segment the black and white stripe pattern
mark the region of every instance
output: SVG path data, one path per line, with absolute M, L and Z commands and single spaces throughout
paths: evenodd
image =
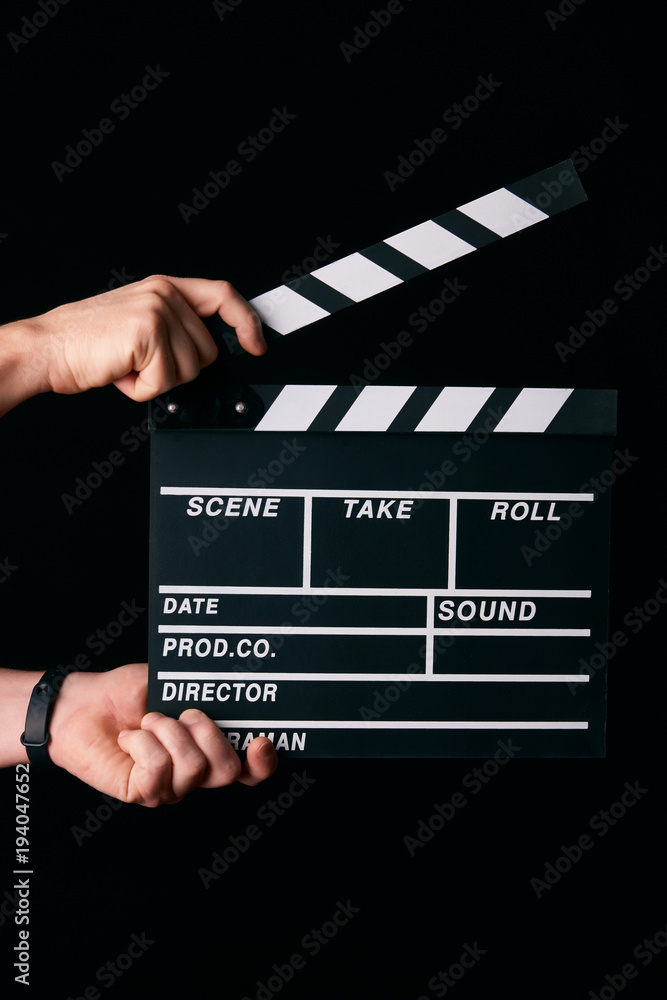
M 532 388 L 462 387 L 368 386 L 360 391 L 352 386 L 320 385 L 285 385 L 269 387 L 253 387 L 265 402 L 265 412 L 254 428 L 258 431 L 286 431 L 467 432 L 483 426 L 491 433 L 528 433 L 613 435 L 615 431 L 616 395 L 615 390 L 590 390 L 566 388 Z
M 374 245 L 316 269 L 308 275 L 254 297 L 250 301 L 265 325 L 280 334 L 285 335 L 317 321 L 345 307 L 369 298 L 416 276 L 439 267 L 484 246 L 527 228 L 586 200 L 586 195 L 570 160 L 551 167 L 517 183 L 508 185 L 392 236 Z

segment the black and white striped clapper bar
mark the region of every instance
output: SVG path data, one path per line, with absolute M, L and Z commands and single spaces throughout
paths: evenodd
M 498 189 L 387 238 L 365 249 L 323 266 L 302 277 L 249 299 L 265 326 L 279 334 L 286 335 L 320 320 L 346 307 L 383 292 L 409 279 L 447 264 L 478 249 L 522 231 L 586 200 L 586 195 L 571 161 L 567 160 L 518 182 Z
M 190 706 L 206 711 L 240 752 L 258 735 L 268 735 L 282 754 L 297 757 L 491 757 L 511 739 L 523 756 L 604 756 L 610 484 L 625 462 L 622 452 L 612 452 L 617 397 L 611 389 L 523 388 L 318 385 L 249 386 L 237 409 L 239 427 L 184 429 L 183 419 L 161 415 L 151 445 L 149 709 L 176 716 Z M 291 306 L 276 321 L 285 333 L 310 315 Z

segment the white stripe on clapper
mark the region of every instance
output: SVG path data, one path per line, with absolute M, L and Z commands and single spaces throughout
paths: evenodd
M 415 431 L 445 431 L 458 432 L 466 431 L 494 391 L 495 387 L 463 387 L 449 386 L 444 388 L 415 428 Z
M 316 321 L 330 315 L 326 310 L 300 295 L 293 290 L 284 285 L 262 294 L 250 301 L 264 323 L 271 328 L 284 335 Z
M 506 413 L 500 420 L 495 428 L 495 432 L 531 432 L 544 433 L 547 428 L 573 391 L 573 388 L 524 388 Z
M 362 391 L 336 427 L 336 431 L 386 431 L 392 422 L 415 390 L 416 386 L 367 386 Z
M 546 219 L 547 215 L 506 189 L 502 188 L 458 207 L 458 210 L 480 224 L 491 230 L 501 237 L 505 237 Z
M 288 431 L 303 431 L 307 429 L 335 390 L 336 385 L 285 385 L 276 399 L 256 426 L 255 431 L 269 431 L 273 430 Z
M 384 240 L 387 244 L 430 270 L 474 251 L 475 247 L 451 233 L 440 225 L 432 221 L 427 221 Z
M 403 281 L 359 253 L 355 253 L 312 272 L 313 276 L 357 302 L 381 292 L 402 282 Z

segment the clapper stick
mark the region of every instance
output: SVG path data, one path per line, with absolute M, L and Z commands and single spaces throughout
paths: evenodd
M 309 274 L 248 299 L 263 321 L 268 339 L 273 341 L 315 323 L 345 308 L 353 305 L 525 229 L 588 200 L 571 160 L 565 160 L 518 182 L 507 185 L 324 266 Z M 317 414 L 335 387 L 312 387 L 284 392 L 268 422 L 257 425 L 264 412 L 260 402 L 240 386 L 229 386 L 222 366 L 215 365 L 202 373 L 194 386 L 181 386 L 157 403 L 157 409 L 170 413 L 169 426 L 226 426 L 238 428 L 278 429 L 275 415 L 286 416 L 297 407 Z M 224 354 L 238 354 L 240 350 L 235 332 L 215 314 L 205 322 Z M 463 430 L 461 408 L 466 411 L 475 405 L 472 390 L 467 390 L 468 396 L 455 402 L 457 428 Z M 533 395 L 529 400 L 540 408 L 545 403 L 547 411 L 557 397 L 544 389 L 541 396 Z M 368 404 L 377 407 L 381 393 L 364 391 L 361 409 Z M 431 429 L 449 430 L 441 399 L 438 419 Z M 394 390 L 390 404 L 388 392 L 383 394 L 390 408 L 400 402 Z M 320 429 L 355 429 L 352 421 L 339 425 Z M 362 418 L 356 429 L 371 429 Z M 292 429 L 305 429 L 304 417 Z M 263 406 L 275 401 L 264 399 Z M 428 422 L 418 429 L 428 429 Z M 529 399 L 523 396 L 521 406 Z
M 385 239 L 371 246 L 316 269 L 307 275 L 249 299 L 265 326 L 282 336 L 317 322 L 342 309 L 381 293 L 419 275 L 440 267 L 487 245 L 530 227 L 588 199 L 571 161 L 566 160 L 516 183 L 507 185 Z

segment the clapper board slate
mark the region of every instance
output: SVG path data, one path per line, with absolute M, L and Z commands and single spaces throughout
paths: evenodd
M 285 756 L 376 757 L 492 756 L 501 740 L 514 739 L 526 756 L 603 756 L 605 745 L 605 686 L 580 669 L 607 639 L 609 491 L 597 494 L 593 480 L 610 466 L 616 402 L 613 390 L 464 387 L 367 386 L 360 392 L 349 386 L 256 386 L 248 390 L 253 428 L 233 429 L 158 430 L 152 438 L 149 709 L 175 716 L 190 706 L 205 710 L 240 751 L 257 735 L 269 735 Z
M 603 756 L 605 748 L 605 676 L 584 669 L 607 636 L 609 490 L 595 492 L 595 477 L 610 467 L 616 403 L 613 390 L 538 388 L 295 385 L 222 388 L 205 375 L 154 408 L 151 471 L 149 708 L 177 717 L 188 706 L 205 710 L 240 751 L 257 735 L 268 735 L 285 756 L 388 757 L 492 756 L 501 741 L 514 738 L 525 756 Z M 421 274 L 533 226 L 587 199 L 570 160 L 508 185 L 251 299 L 270 338 L 281 338 Z M 208 328 L 229 346 L 236 339 L 215 316 Z

